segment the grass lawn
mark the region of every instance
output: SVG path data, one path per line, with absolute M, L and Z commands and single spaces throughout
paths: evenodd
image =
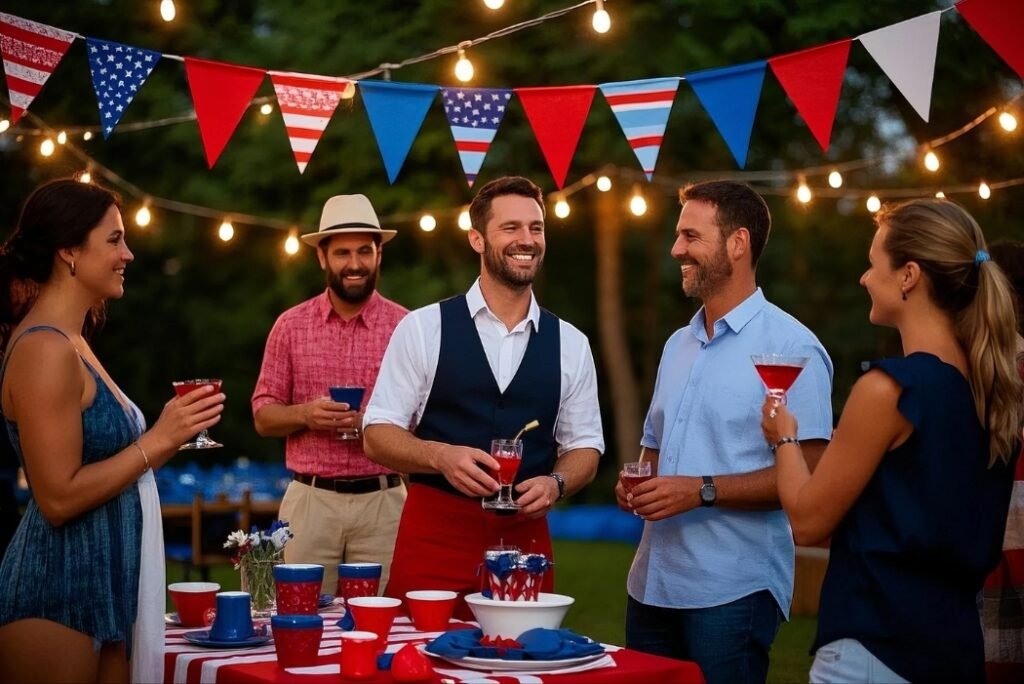
M 565 541 L 555 540 L 556 591 L 577 597 L 564 622 L 565 627 L 607 643 L 624 644 L 625 590 L 626 577 L 633 557 L 634 547 L 624 543 Z M 768 683 L 785 684 L 807 682 L 811 659 L 807 652 L 815 631 L 816 619 L 796 616 L 789 622 L 783 624 L 772 648 Z M 227 565 L 212 569 L 211 580 L 220 583 L 224 590 L 237 590 L 240 584 L 239 573 Z M 168 583 L 182 580 L 182 571 L 180 565 L 169 563 L 167 575 Z M 198 580 L 197 572 L 190 579 Z

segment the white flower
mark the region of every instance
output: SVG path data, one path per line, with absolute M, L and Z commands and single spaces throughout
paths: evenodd
M 261 536 L 259 532 L 253 532 L 248 535 L 249 542 L 253 548 L 259 547 L 261 542 Z
M 229 534 L 227 541 L 223 544 L 225 548 L 235 547 L 239 547 L 245 543 L 248 538 L 248 534 L 241 530 L 237 530 Z
M 281 527 L 273 532 L 271 536 L 271 540 L 276 550 L 281 550 L 293 535 L 288 527 Z

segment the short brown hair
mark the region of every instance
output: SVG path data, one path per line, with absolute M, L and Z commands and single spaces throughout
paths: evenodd
M 469 208 L 469 212 L 472 228 L 481 233 L 485 233 L 486 224 L 491 219 L 491 207 L 493 200 L 497 197 L 509 195 L 516 195 L 532 199 L 538 203 L 544 216 L 546 212 L 541 189 L 529 179 L 519 176 L 506 176 L 491 181 L 482 187 L 472 201 Z
M 771 225 L 770 212 L 763 198 L 749 186 L 740 182 L 721 180 L 716 180 L 686 185 L 679 190 L 680 201 L 703 201 L 715 206 L 715 218 L 724 239 L 741 227 L 746 228 L 751 236 L 751 248 L 752 266 L 756 266 L 769 237 Z

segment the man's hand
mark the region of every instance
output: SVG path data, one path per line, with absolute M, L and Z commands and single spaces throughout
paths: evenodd
M 498 462 L 484 451 L 470 447 L 443 444 L 437 447 L 432 455 L 431 466 L 445 477 L 451 485 L 464 494 L 475 497 L 489 496 L 497 492 L 499 488 L 498 482 L 487 473 L 496 472 L 499 466 Z M 485 470 L 479 466 L 484 466 Z
M 691 510 L 700 506 L 699 490 L 703 483 L 702 478 L 685 476 L 658 476 L 633 487 L 631 494 L 628 498 L 623 490 L 622 498 L 627 499 L 627 504 L 646 520 L 652 521 L 661 520 Z M 618 498 L 621 484 L 615 489 Z
M 310 430 L 319 430 L 337 432 L 348 432 L 357 431 L 361 428 L 362 418 L 362 413 L 351 410 L 348 404 L 341 402 L 335 402 L 327 397 L 321 397 L 304 404 L 304 420 L 306 427 Z
M 519 513 L 531 518 L 538 518 L 547 514 L 559 497 L 559 490 L 558 485 L 554 478 L 545 475 L 528 479 L 516 485 L 515 490 L 520 496 L 515 500 L 521 507 Z
M 618 479 L 614 490 L 616 498 L 616 501 L 620 509 L 626 512 L 635 512 L 631 504 L 632 494 L 627 492 L 625 487 L 621 479 Z

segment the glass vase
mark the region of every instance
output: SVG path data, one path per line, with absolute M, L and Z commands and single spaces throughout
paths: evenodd
M 266 559 L 259 559 L 243 558 L 241 565 L 241 590 L 249 593 L 251 598 L 252 617 L 269 617 L 275 608 L 275 581 L 273 573 L 274 566 L 282 562 L 280 556 Z

